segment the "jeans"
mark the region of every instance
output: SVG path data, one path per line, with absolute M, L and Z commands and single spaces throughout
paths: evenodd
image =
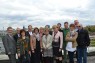
M 69 61 L 69 63 L 74 63 L 74 52 L 72 52 L 68 51 Z
M 77 47 L 78 60 L 78 63 L 87 63 L 87 47 L 81 48 L 82 47 Z

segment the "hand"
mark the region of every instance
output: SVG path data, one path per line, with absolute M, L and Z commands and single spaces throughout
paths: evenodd
M 42 48 L 41 51 L 42 52 L 43 52 Z
M 11 53 L 12 52 L 8 52 L 9 56 Z
M 60 48 L 59 51 L 60 52 L 63 50 Z
M 31 51 L 29 51 L 30 56 L 31 55 Z
M 19 56 L 17 57 L 20 57 L 20 53 L 16 54 Z
M 34 49 L 33 51 L 32 49 L 32 53 L 35 53 Z

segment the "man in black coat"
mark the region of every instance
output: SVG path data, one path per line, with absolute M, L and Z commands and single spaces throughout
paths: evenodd
M 17 42 L 17 41 L 20 36 L 20 30 L 22 29 L 18 28 L 16 30 L 17 32 L 14 36 L 15 41 Z
M 83 29 L 83 26 L 80 24 L 78 24 L 78 29 L 77 33 L 78 31 L 77 44 L 78 44 L 77 49 L 78 58 L 76 59 L 78 59 L 78 63 L 83 63 L 81 62 L 86 63 L 87 63 L 87 48 L 90 44 L 90 40 L 89 35 L 87 30 Z M 83 58 L 83 59 L 82 60 L 82 58 Z
M 28 27 L 28 31 L 26 32 L 26 36 L 30 37 L 33 33 L 32 29 L 32 25 L 29 25 Z

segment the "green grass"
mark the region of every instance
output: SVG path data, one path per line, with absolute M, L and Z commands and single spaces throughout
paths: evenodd
M 91 40 L 91 42 L 90 46 L 91 46 L 95 47 L 95 40 Z

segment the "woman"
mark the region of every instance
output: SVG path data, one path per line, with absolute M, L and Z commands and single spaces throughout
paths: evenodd
M 57 25 L 54 25 L 53 28 L 54 32 L 53 30 L 53 40 L 52 44 L 53 48 L 53 53 L 55 57 L 56 61 L 56 63 L 62 63 L 62 51 L 63 39 L 63 33 L 59 31 L 59 29 Z
M 44 35 L 44 28 L 42 27 L 41 26 L 39 30 L 40 38 L 40 45 L 41 49 L 40 58 L 41 63 L 43 63 L 43 59 L 42 54 L 43 56 L 42 50 L 43 52 L 42 47 L 43 49 L 42 44 L 42 38 Z
M 75 25 L 74 24 L 70 24 L 70 32 L 67 33 L 66 38 L 67 43 L 68 41 L 66 48 L 66 49 L 68 52 L 69 59 L 69 63 L 74 63 L 74 53 L 76 50 L 76 48 L 77 44 L 76 39 L 78 35 L 78 34 L 75 30 Z
M 40 27 L 39 32 L 40 37 L 40 41 L 41 53 L 42 51 L 42 38 L 44 35 L 44 28 Z
M 47 27 L 45 30 L 45 34 L 42 38 L 43 50 L 43 56 L 44 58 L 43 59 L 44 63 L 53 63 L 53 57 L 52 44 L 52 37 L 49 33 L 49 29 Z
M 20 63 L 30 63 L 29 50 L 30 52 L 30 41 L 29 37 L 26 37 L 25 35 L 26 31 L 22 29 L 20 32 L 20 37 L 17 41 L 17 54 L 20 61 Z
M 41 51 L 40 53 L 41 47 L 40 46 L 40 42 L 41 38 L 40 40 L 39 29 L 38 28 L 34 28 L 34 32 L 31 38 L 31 43 L 30 41 L 31 45 L 32 53 L 34 53 L 34 63 L 40 63 L 40 57 Z

